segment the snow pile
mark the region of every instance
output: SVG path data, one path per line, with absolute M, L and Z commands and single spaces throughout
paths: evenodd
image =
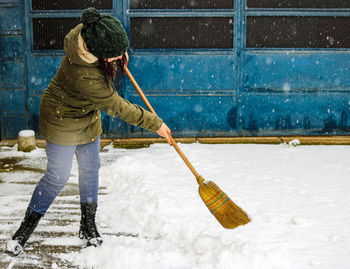
M 35 132 L 32 130 L 23 130 L 19 132 L 18 136 L 23 137 L 28 137 L 35 136 Z
M 215 182 L 239 205 L 252 217 L 252 223 L 232 230 L 224 230 L 204 205 L 197 192 L 197 182 L 177 154 L 166 145 L 154 145 L 147 149 L 125 150 L 109 148 L 108 152 L 102 153 L 101 185 L 107 187 L 108 195 L 100 196 L 98 215 L 98 222 L 104 235 L 104 245 L 99 248 L 90 247 L 78 252 L 61 255 L 61 258 L 73 261 L 76 265 L 86 268 L 159 268 L 204 269 L 208 268 L 263 269 L 277 268 L 282 269 L 296 268 L 341 269 L 350 268 L 348 256 L 350 249 L 349 177 L 350 169 L 348 162 L 349 148 L 333 146 L 286 147 L 280 145 L 212 145 L 191 144 L 180 146 L 199 172 L 207 179 Z
M 297 139 L 295 139 L 291 141 L 287 144 L 291 147 L 295 147 L 299 145 L 300 145 L 300 141 Z

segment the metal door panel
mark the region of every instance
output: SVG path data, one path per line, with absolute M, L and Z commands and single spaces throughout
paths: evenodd
M 234 85 L 236 83 L 234 74 L 235 70 L 235 57 L 229 54 L 225 55 L 216 55 L 204 54 L 202 55 L 135 55 L 131 58 L 129 67 L 135 78 L 146 95 L 159 116 L 173 129 L 174 135 L 189 136 L 210 136 L 219 134 L 224 135 L 232 135 L 235 131 L 235 95 Z M 124 93 L 126 98 L 144 106 L 137 93 L 130 82 L 126 81 Z M 136 136 L 148 133 L 138 128 L 130 127 L 130 136 Z
M 49 84 L 56 73 L 62 61 L 62 57 L 58 56 L 50 55 L 50 57 L 44 56 L 37 56 L 31 57 L 28 63 L 28 71 L 29 75 L 27 80 L 29 93 L 28 99 L 29 117 L 29 126 L 37 132 L 39 132 L 39 109 L 40 101 L 42 94 Z
M 19 4 L 15 2 L 11 3 L 5 3 L 1 6 L 0 11 L 0 29 L 8 31 L 21 31 L 22 29 L 22 23 L 21 12 L 22 14 L 21 6 L 17 5 Z
M 9 87 L 23 87 L 23 86 L 25 82 L 25 73 L 24 62 L 10 59 L 8 59 L 4 61 L 0 61 L 2 68 L 1 66 L 0 73 L 0 78 L 2 85 L 4 88 Z
M 303 53 L 271 52 L 261 53 L 245 52 L 243 71 L 244 83 L 244 89 L 255 90 L 265 89 L 282 91 L 315 90 L 333 90 L 350 89 L 350 78 L 349 73 L 350 53 L 344 52 L 317 52 Z
M 6 114 L 17 114 L 18 112 L 22 113 L 27 110 L 26 109 L 26 101 L 27 94 L 25 90 L 23 89 L 5 89 L 3 92 L 3 97 L 5 101 L 4 104 L 3 108 Z
M 174 90 L 176 94 L 185 94 L 188 92 L 193 92 L 199 94 L 213 94 L 217 91 L 221 92 L 226 91 L 233 92 L 233 88 L 236 83 L 234 74 L 235 70 L 235 57 L 229 54 L 225 55 L 213 55 L 209 54 L 193 55 L 138 55 L 136 54 L 131 56 L 129 69 L 140 82 L 140 85 L 145 92 L 162 91 L 166 94 L 173 94 Z M 125 86 L 125 91 L 133 91 L 133 87 L 130 83 Z
M 3 35 L 2 35 L 0 39 L 0 46 L 3 53 L 2 52 L 1 58 L 13 58 L 18 57 L 22 58 L 24 57 L 23 46 L 23 38 L 21 34 L 15 33 L 7 33 Z
M 162 96 L 150 96 L 149 99 L 157 113 L 172 130 L 175 136 L 191 136 L 195 137 L 208 136 L 231 136 L 237 134 L 236 130 L 236 116 L 235 97 L 231 95 L 213 96 L 198 96 L 194 95 L 182 96 L 177 96 L 166 95 Z M 150 136 L 154 136 L 149 132 L 137 127 L 130 126 L 130 137 L 137 137 L 141 135 Z M 137 95 L 132 95 L 129 99 L 133 102 L 141 104 L 142 100 Z
M 315 91 L 311 93 L 276 93 L 269 91 L 264 92 L 252 92 L 244 94 L 243 99 L 243 120 L 242 133 L 247 135 L 317 135 L 346 134 L 350 129 L 350 123 L 348 119 L 350 115 L 350 102 L 349 93 L 332 92 L 324 93 Z
M 29 85 L 31 92 L 42 93 L 47 87 L 52 79 L 55 75 L 60 65 L 62 60 L 62 56 L 58 56 L 50 55 L 49 57 L 45 56 L 37 56 L 31 57 L 29 65 L 30 70 L 29 71 L 29 75 L 28 79 Z M 45 74 L 45 76 L 42 75 Z

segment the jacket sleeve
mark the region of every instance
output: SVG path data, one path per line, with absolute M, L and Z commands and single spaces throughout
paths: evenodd
M 158 131 L 163 121 L 157 116 L 138 105 L 131 103 L 120 96 L 118 94 L 113 87 L 109 86 L 102 74 L 95 75 L 91 74 L 81 77 L 81 83 L 79 83 L 79 90 L 84 96 L 88 100 L 93 103 L 96 107 L 100 109 L 110 116 L 116 116 L 121 119 L 130 124 L 144 128 L 153 132 Z

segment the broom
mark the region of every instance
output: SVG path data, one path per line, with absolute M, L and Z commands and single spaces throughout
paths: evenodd
M 215 183 L 211 181 L 207 181 L 201 176 L 198 173 L 181 150 L 173 138 L 169 135 L 172 144 L 177 152 L 191 171 L 195 177 L 199 186 L 199 192 L 200 196 L 205 204 L 209 210 L 216 218 L 221 225 L 225 228 L 231 229 L 236 227 L 240 225 L 244 225 L 251 221 L 246 212 L 233 202 Z M 156 115 L 157 115 L 155 111 L 149 102 L 141 89 L 133 77 L 126 65 L 123 65 L 123 69 L 136 89 L 142 99 L 150 111 Z

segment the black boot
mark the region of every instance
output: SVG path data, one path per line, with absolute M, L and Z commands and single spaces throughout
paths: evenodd
M 79 236 L 82 240 L 84 237 L 87 241 L 87 246 L 97 246 L 101 245 L 103 241 L 97 229 L 95 221 L 95 216 L 97 207 L 97 203 L 81 203 L 81 220 L 80 225 Z
M 34 211 L 30 212 L 30 211 L 29 207 L 28 207 L 23 221 L 22 222 L 19 228 L 13 236 L 11 240 L 7 243 L 7 250 L 12 253 L 12 254 L 17 255 L 21 252 L 22 252 L 24 245 L 25 244 L 36 227 L 39 221 L 43 215 Z

